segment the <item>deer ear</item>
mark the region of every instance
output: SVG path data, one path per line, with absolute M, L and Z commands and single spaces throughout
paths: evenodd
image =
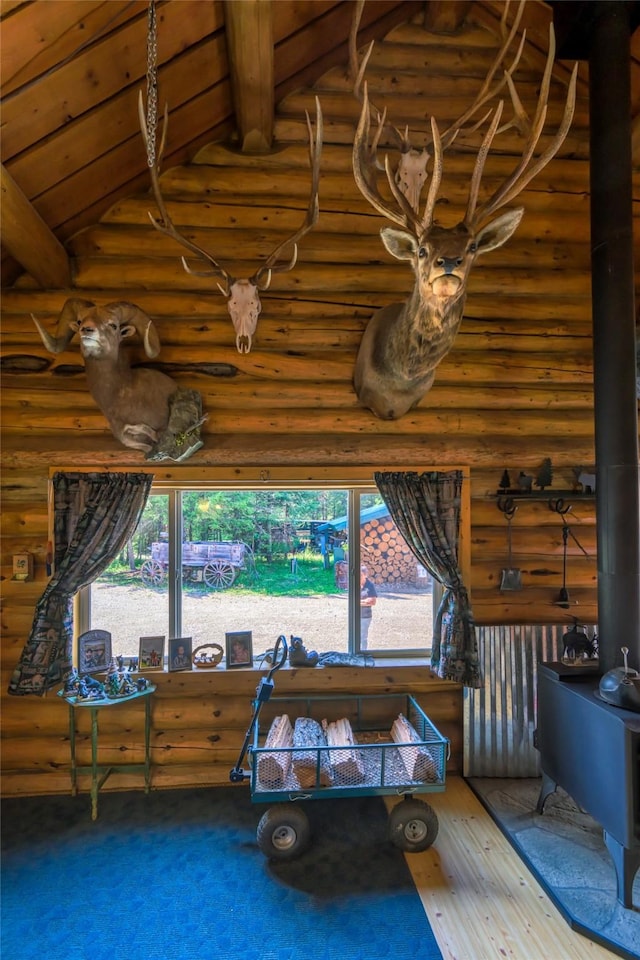
M 501 246 L 510 238 L 517 228 L 524 213 L 524 208 L 520 207 L 505 213 L 490 222 L 476 235 L 477 254 L 482 254 L 494 250 Z
M 411 234 L 406 231 L 392 228 L 383 228 L 380 233 L 383 242 L 386 248 L 391 255 L 400 260 L 413 260 L 418 246 L 416 238 Z
M 131 324 L 121 324 L 119 330 L 121 340 L 131 337 L 135 335 L 137 331 L 135 326 Z

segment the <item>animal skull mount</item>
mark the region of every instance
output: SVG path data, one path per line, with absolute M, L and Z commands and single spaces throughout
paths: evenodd
M 377 148 L 387 116 L 378 112 L 378 128 L 371 137 L 371 108 L 365 82 L 360 117 L 353 145 L 353 172 L 359 190 L 375 210 L 396 226 L 381 229 L 381 238 L 388 252 L 397 259 L 410 262 L 414 275 L 414 288 L 405 302 L 388 304 L 372 315 L 361 340 L 354 371 L 354 388 L 361 403 L 382 419 L 397 420 L 417 405 L 433 384 L 437 366 L 452 347 L 463 317 L 469 273 L 477 257 L 500 247 L 513 235 L 524 214 L 523 206 L 494 217 L 498 210 L 513 200 L 556 154 L 570 129 L 575 103 L 577 64 L 572 73 L 561 123 L 539 156 L 533 156 L 545 124 L 550 80 L 555 52 L 555 38 L 551 24 L 548 56 L 533 120 L 524 117 L 512 78 L 525 39 L 505 76 L 517 118 L 506 126 L 528 127 L 521 157 L 508 177 L 480 207 L 477 199 L 485 162 L 500 125 L 504 104 L 498 102 L 480 147 L 471 179 L 465 217 L 452 228 L 434 223 L 434 211 L 443 175 L 443 153 L 475 110 L 497 92 L 490 79 L 516 33 L 513 26 L 471 108 L 441 135 L 434 117 L 431 121 L 431 143 L 427 159 L 434 158 L 424 212 L 419 211 L 420 178 L 414 176 L 409 187 L 385 156 L 384 170 L 393 202 L 382 196 L 377 184 Z M 403 154 L 411 156 L 408 136 L 405 132 Z
M 207 271 L 197 271 L 191 268 L 185 256 L 181 257 L 184 268 L 190 275 L 221 278 L 218 288 L 228 301 L 227 306 L 236 334 L 236 347 L 239 353 L 249 353 L 262 306 L 259 294 L 268 289 L 273 274 L 287 272 L 293 269 L 297 261 L 298 243 L 315 225 L 319 216 L 319 203 L 318 196 L 323 133 L 323 120 L 320 102 L 316 96 L 316 131 L 314 139 L 311 121 L 308 112 L 306 118 L 309 142 L 309 157 L 312 174 L 309 204 L 302 224 L 293 234 L 280 243 L 251 277 L 236 279 L 205 250 L 183 236 L 173 224 L 160 190 L 159 173 L 159 163 L 162 155 L 167 128 L 167 111 L 166 106 L 162 143 L 160 147 L 158 163 L 150 163 L 152 189 L 162 220 L 157 220 L 149 213 L 150 219 L 155 228 L 166 235 L 170 236 L 208 266 Z M 149 153 L 149 139 L 141 93 L 139 99 L 139 118 L 142 135 Z M 292 254 L 289 259 L 281 260 L 284 251 L 292 248 Z
M 236 334 L 236 347 L 239 353 L 250 353 L 253 335 L 255 332 L 262 305 L 259 295 L 259 287 L 250 280 L 241 279 L 233 282 L 227 292 L 219 283 L 219 288 L 227 300 L 227 306 Z
M 179 387 L 170 377 L 160 371 L 141 367 L 132 367 L 124 342 L 137 334 L 142 338 L 146 356 L 153 360 L 160 353 L 160 341 L 153 321 L 135 304 L 124 301 L 98 306 L 92 301 L 71 297 L 64 304 L 56 326 L 65 328 L 61 335 L 51 335 L 36 317 L 32 316 L 46 349 L 55 355 L 65 350 L 77 332 L 90 393 L 107 420 L 115 438 L 126 447 L 144 451 L 146 461 L 185 460 L 203 446 L 200 436 L 200 427 L 203 422 L 201 397 L 196 391 Z

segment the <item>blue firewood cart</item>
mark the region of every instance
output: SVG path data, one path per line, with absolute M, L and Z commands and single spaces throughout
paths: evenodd
M 253 714 L 237 764 L 230 772 L 230 780 L 235 783 L 250 780 L 252 802 L 272 804 L 262 816 L 257 829 L 258 845 L 265 856 L 275 860 L 291 860 L 301 855 L 311 842 L 311 827 L 303 802 L 310 800 L 369 795 L 403 797 L 403 802 L 393 807 L 389 819 L 389 839 L 404 852 L 419 852 L 431 846 L 438 834 L 438 818 L 432 806 L 417 795 L 444 791 L 450 741 L 441 735 L 411 694 L 360 695 L 345 694 L 317 697 L 272 697 L 274 687 L 273 674 L 284 664 L 287 654 L 286 639 L 279 637 L 273 656 L 274 665 L 258 686 L 253 704 Z M 354 735 L 355 743 L 344 746 L 314 745 L 275 747 L 266 745 L 267 735 L 275 718 L 287 714 L 293 726 L 298 717 L 311 718 L 322 726 L 346 719 Z M 400 714 L 411 726 L 419 738 L 409 743 L 392 741 L 390 730 Z M 248 753 L 250 770 L 245 772 L 241 764 Z

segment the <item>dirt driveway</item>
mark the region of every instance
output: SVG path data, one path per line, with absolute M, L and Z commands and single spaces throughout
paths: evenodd
M 346 593 L 319 597 L 274 597 L 242 594 L 232 589 L 185 597 L 182 635 L 192 637 L 193 648 L 212 641 L 225 647 L 225 630 L 252 630 L 254 655 L 272 647 L 279 634 L 300 636 L 308 650 L 322 652 L 347 650 L 348 608 Z M 92 589 L 92 627 L 111 631 L 114 655 L 138 656 L 140 636 L 167 634 L 168 610 L 167 594 L 136 585 L 118 586 L 97 585 Z M 432 643 L 432 600 L 430 592 L 405 590 L 380 591 L 369 636 L 370 650 L 424 649 Z

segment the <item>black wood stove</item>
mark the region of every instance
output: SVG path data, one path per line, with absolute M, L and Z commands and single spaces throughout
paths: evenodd
M 633 668 L 640 663 L 640 489 L 635 358 L 636 354 L 630 108 L 630 68 L 611 70 L 611 64 L 630 64 L 631 17 L 638 14 L 638 5 L 611 0 L 596 0 L 586 4 L 559 4 L 560 13 L 580 11 L 584 18 L 584 56 L 589 62 L 592 306 L 593 319 L 597 537 L 598 553 L 598 626 L 600 662 L 595 670 L 557 664 L 539 664 L 537 739 L 544 779 L 538 805 L 540 813 L 549 794 L 560 784 L 603 828 L 606 843 L 615 865 L 618 881 L 618 901 L 631 908 L 633 878 L 640 864 L 640 714 L 606 703 L 599 695 L 599 677 L 620 666 L 620 649 L 627 646 Z
M 609 705 L 598 696 L 599 678 L 593 668 L 573 667 L 558 663 L 545 663 L 538 667 L 538 716 L 536 744 L 540 751 L 543 780 L 537 810 L 543 814 L 546 799 L 560 786 L 603 827 L 604 839 L 615 866 L 617 878 L 617 898 L 624 907 L 631 908 L 634 877 L 640 865 L 640 714 Z

